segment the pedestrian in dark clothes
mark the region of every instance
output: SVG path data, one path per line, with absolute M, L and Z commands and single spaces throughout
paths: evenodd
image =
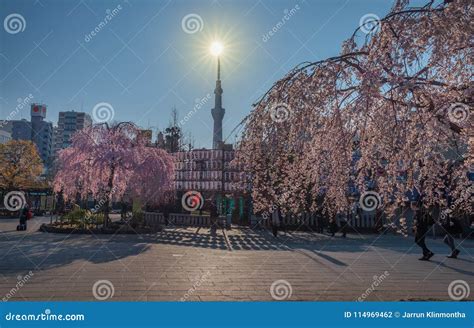
M 215 234 L 217 230 L 217 226 L 218 222 L 219 214 L 217 206 L 215 203 L 214 199 L 210 199 L 209 202 L 209 206 L 211 229 L 211 234 Z
M 463 230 L 461 225 L 458 220 L 457 220 L 449 214 L 447 214 L 446 217 L 445 221 L 442 226 L 446 234 L 443 240 L 443 242 L 449 246 L 451 250 L 451 254 L 446 257 L 456 259 L 460 252 L 455 246 L 454 235 L 462 233 Z
M 279 228 L 281 228 L 281 222 L 278 209 L 276 209 L 271 213 L 272 219 L 271 223 L 272 225 L 272 232 L 274 237 L 277 237 Z
M 331 218 L 329 222 L 329 232 L 330 232 L 332 237 L 334 237 L 336 232 L 337 232 L 339 228 L 338 226 L 335 218 Z
M 419 203 L 413 202 L 411 205 L 413 211 L 415 212 L 414 217 L 415 241 L 416 244 L 422 249 L 423 255 L 419 260 L 424 261 L 428 261 L 435 254 L 430 251 L 426 245 L 425 240 L 426 235 L 428 232 L 432 223 L 431 217 L 427 210 L 423 209 Z
M 340 221 L 341 223 L 341 227 L 340 232 L 342 233 L 342 237 L 345 238 L 346 238 L 346 236 L 348 228 L 348 221 L 344 218 Z
M 28 206 L 26 206 L 20 210 L 19 223 L 17 230 L 26 230 L 27 226 L 27 221 L 31 215 L 30 211 Z
M 317 212 L 319 213 L 315 214 L 317 215 L 317 232 L 322 234 L 323 232 L 324 234 L 324 218 L 322 214 L 322 213 Z

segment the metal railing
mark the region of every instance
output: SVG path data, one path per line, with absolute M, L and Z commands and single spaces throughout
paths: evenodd
M 163 213 L 145 212 L 145 224 L 151 227 L 164 226 L 168 225 L 185 226 L 203 226 L 207 227 L 211 226 L 211 221 L 210 216 L 206 215 L 200 215 L 182 214 L 170 213 L 167 222 Z M 225 222 L 225 216 L 219 216 L 219 223 Z

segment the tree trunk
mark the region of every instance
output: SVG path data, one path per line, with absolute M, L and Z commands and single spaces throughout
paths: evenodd
M 110 199 L 113 188 L 113 182 L 115 171 L 115 166 L 113 163 L 111 166 L 111 170 L 108 183 L 108 189 L 106 192 L 106 201 L 104 205 L 104 227 L 107 227 L 110 219 L 109 217 L 110 209 Z

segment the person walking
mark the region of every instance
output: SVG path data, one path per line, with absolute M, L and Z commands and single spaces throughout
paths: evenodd
M 275 209 L 272 213 L 272 232 L 274 237 L 277 237 L 278 235 L 278 230 L 280 226 L 280 220 L 279 213 L 278 209 Z
M 346 213 L 346 215 L 345 216 L 342 212 L 337 215 L 338 219 L 339 217 L 340 227 L 341 237 L 344 238 L 346 238 L 347 232 L 348 232 L 350 216 L 350 213 Z
M 423 255 L 419 260 L 422 261 L 429 261 L 434 254 L 434 253 L 430 251 L 426 245 L 425 238 L 427 234 L 432 223 L 431 218 L 427 210 L 422 209 L 421 203 L 413 202 L 411 205 L 412 209 L 414 212 L 414 221 L 415 239 L 415 243 L 422 249 Z
M 341 221 L 341 227 L 340 231 L 342 235 L 340 235 L 344 238 L 346 238 L 347 233 L 348 229 L 348 222 L 347 218 L 341 218 L 340 223 Z
M 455 247 L 454 235 L 462 233 L 463 230 L 461 225 L 458 220 L 457 220 L 452 216 L 451 216 L 449 212 L 446 216 L 446 217 L 445 221 L 442 226 L 446 234 L 443 240 L 443 242 L 449 246 L 451 250 L 451 254 L 446 258 L 451 258 L 456 259 L 460 252 L 460 250 Z
M 334 237 L 336 232 L 339 230 L 339 227 L 336 221 L 336 219 L 335 217 L 331 217 L 329 221 L 329 229 L 328 229 L 331 234 L 332 237 Z

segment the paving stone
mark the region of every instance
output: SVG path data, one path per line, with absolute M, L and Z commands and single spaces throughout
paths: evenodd
M 418 299 L 450 300 L 447 287 L 453 280 L 463 280 L 473 288 L 474 240 L 459 240 L 461 252 L 459 260 L 446 259 L 448 251 L 441 239 L 428 239 L 427 244 L 437 255 L 429 262 L 418 261 L 420 251 L 411 238 L 392 235 L 350 235 L 345 239 L 304 232 L 282 234 L 276 239 L 267 231 L 254 231 L 247 229 L 220 230 L 214 238 L 208 229 L 184 228 L 166 230 L 160 233 L 141 236 L 131 235 L 75 235 L 43 233 L 36 231 L 41 222 L 48 222 L 46 218 L 35 218 L 30 222 L 27 233 L 14 231 L 17 221 L 0 219 L 0 299 L 10 293 L 12 300 L 32 300 L 36 301 L 59 300 L 95 300 L 92 290 L 95 283 L 101 280 L 109 281 L 115 293 L 108 301 L 178 301 L 184 298 L 188 301 L 259 301 L 272 300 L 271 285 L 277 282 L 284 293 L 286 287 L 288 301 L 333 301 L 338 300 L 353 301 L 365 294 L 366 301 Z M 21 276 L 25 276 L 31 270 L 34 275 L 13 293 Z M 472 292 L 466 299 L 473 300 Z M 374 279 L 380 279 L 375 287 Z M 379 277 L 387 272 L 386 278 Z

